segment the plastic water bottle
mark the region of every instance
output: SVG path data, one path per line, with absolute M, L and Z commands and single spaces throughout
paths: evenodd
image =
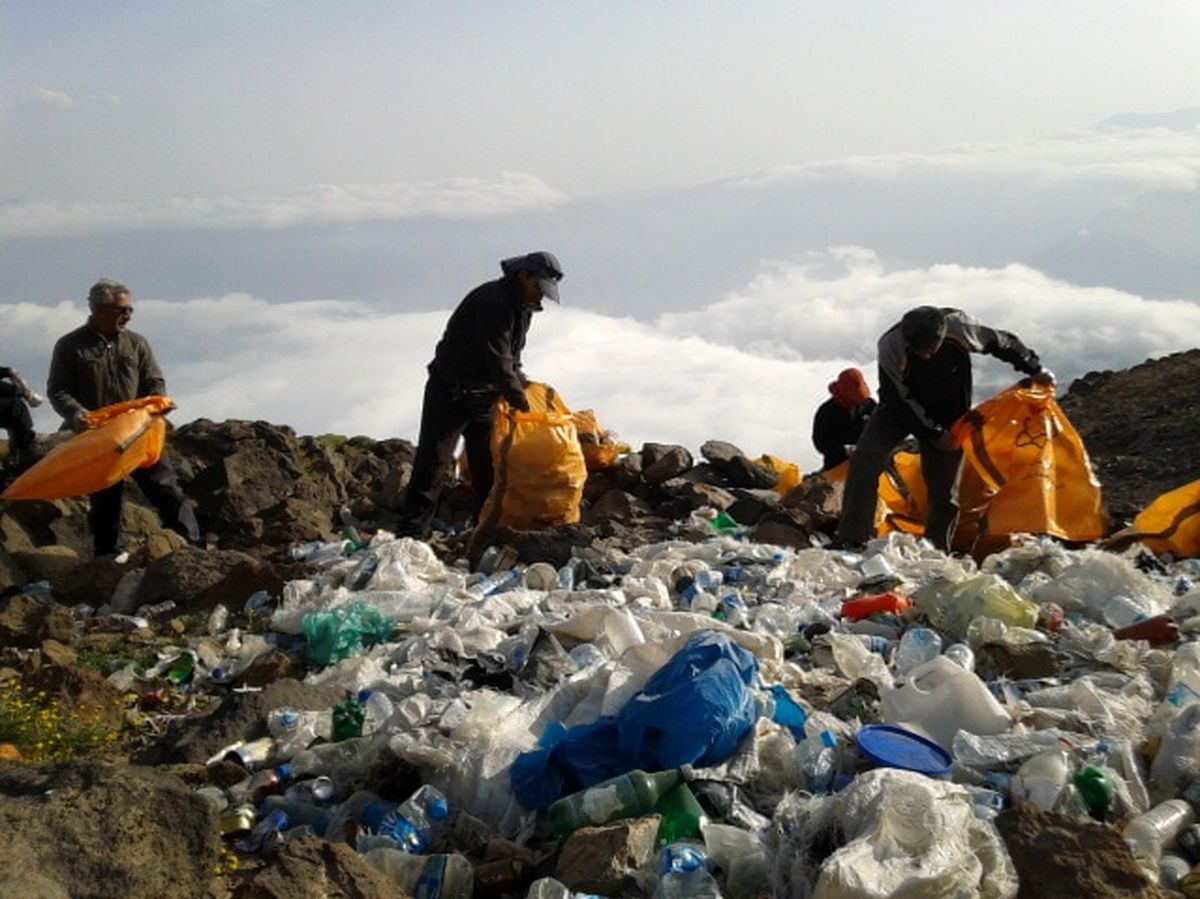
M 380 558 L 377 552 L 370 551 L 362 558 L 346 578 L 346 586 L 352 590 L 362 590 L 368 585 L 375 574 L 380 563 Z
M 940 655 L 942 647 L 942 638 L 937 632 L 927 628 L 910 628 L 902 636 L 894 658 L 896 673 L 902 676 L 907 675 L 910 671 Z
M 1174 841 L 1182 830 L 1195 821 L 1195 814 L 1189 803 L 1179 798 L 1163 802 L 1131 820 L 1122 835 L 1136 858 L 1157 862 L 1164 846 Z
M 942 654 L 965 670 L 974 672 L 975 668 L 975 656 L 970 646 L 965 643 L 955 643 L 946 647 Z
M 331 736 L 330 712 L 304 711 L 282 708 L 273 710 L 268 714 L 267 721 L 268 732 L 277 741 L 276 756 L 287 759 L 312 745 L 319 737 L 327 739 Z
M 471 899 L 474 889 L 473 867 L 465 857 L 457 853 L 446 855 L 413 856 L 393 848 L 376 848 L 367 852 L 363 857 L 366 862 L 396 883 L 409 895 L 422 899 Z
M 480 598 L 505 592 L 517 586 L 521 580 L 521 573 L 513 569 L 509 569 L 489 575 L 467 589 L 468 594 Z
M 666 845 L 660 853 L 660 878 L 653 894 L 654 899 L 722 899 L 717 882 L 707 870 L 707 856 L 702 845 L 689 842 L 679 842 Z
M 215 636 L 224 632 L 228 623 L 228 610 L 226 606 L 222 604 L 217 604 L 212 610 L 207 621 L 207 629 L 209 634 Z
M 1105 600 L 1101 609 L 1101 614 L 1106 624 L 1112 628 L 1121 628 L 1134 623 L 1148 616 L 1148 610 L 1129 597 L 1119 594 L 1114 594 Z
M 287 816 L 292 827 L 309 826 L 319 836 L 325 835 L 333 816 L 330 809 L 317 806 L 306 802 L 290 799 L 285 796 L 272 795 L 265 798 L 259 808 L 259 815 L 265 815 L 274 811 L 283 811 Z
M 556 589 L 567 591 L 574 591 L 576 582 L 576 563 L 572 560 L 563 565 L 557 572 L 555 582 Z
M 427 842 L 442 832 L 447 825 L 450 810 L 447 798 L 441 791 L 429 784 L 424 784 L 398 807 L 398 811 L 405 819 L 421 828 Z
M 359 691 L 357 698 L 359 702 L 365 709 L 364 732 L 370 734 L 380 733 L 395 712 L 394 705 L 389 697 L 383 692 L 364 689 Z
M 234 846 L 240 853 L 253 854 L 265 849 L 270 849 L 278 841 L 280 833 L 290 827 L 290 819 L 286 812 L 276 809 L 270 811 L 257 823 L 248 836 L 235 842 Z
M 797 760 L 801 775 L 807 780 L 810 790 L 814 793 L 830 793 L 837 772 L 836 759 L 836 738 L 830 731 L 823 731 L 818 735 L 807 739 L 797 747 Z
M 424 785 L 400 805 L 386 801 L 370 791 L 359 791 L 351 795 L 336 811 L 327 831 L 328 838 L 333 841 L 345 841 L 350 837 L 352 827 L 395 840 L 396 847 L 413 854 L 421 854 L 426 851 L 435 828 L 445 821 L 450 810 L 444 795 L 430 785 Z
M 711 593 L 718 591 L 725 581 L 721 570 L 705 569 L 696 572 L 693 579 L 695 585 L 698 590 Z

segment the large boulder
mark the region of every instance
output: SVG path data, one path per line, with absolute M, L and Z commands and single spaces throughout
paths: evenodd
M 39 897 L 120 896 L 124 899 L 159 899 L 166 896 L 203 896 L 209 894 L 219 850 L 219 827 L 213 808 L 177 778 L 151 770 L 99 763 L 72 763 L 50 769 L 0 762 L 0 827 L 7 836 L 0 843 L 0 894 L 13 897 Z
M 722 476 L 727 486 L 754 489 L 772 488 L 779 478 L 772 472 L 756 464 L 734 445 L 724 441 L 711 440 L 704 443 L 701 448 L 701 454 Z
M 208 611 L 219 602 L 231 608 L 238 607 L 251 595 L 261 589 L 277 595 L 282 588 L 283 579 L 272 566 L 246 554 L 233 550 L 205 550 L 186 546 L 150 564 L 146 570 L 136 594 L 135 606 L 151 605 L 170 600 L 174 601 L 178 610 L 184 613 Z
M 343 843 L 331 842 L 312 836 L 282 844 L 271 865 L 257 871 L 233 889 L 232 899 L 397 899 L 408 894 L 384 874 L 371 866 L 354 849 Z

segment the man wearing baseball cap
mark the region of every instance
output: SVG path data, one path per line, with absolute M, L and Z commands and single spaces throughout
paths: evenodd
M 474 494 L 474 510 L 476 518 L 491 489 L 493 477 L 490 449 L 492 410 L 497 397 L 503 396 L 514 408 L 528 412 L 521 356 L 532 315 L 542 310 L 545 297 L 559 303 L 558 284 L 564 276 L 556 256 L 543 250 L 501 260 L 502 277 L 474 288 L 460 303 L 451 316 L 431 362 L 423 402 L 419 438 L 412 474 L 402 503 L 400 533 L 415 536 L 427 533 L 434 504 L 437 475 L 449 466 L 459 437 L 463 437 Z

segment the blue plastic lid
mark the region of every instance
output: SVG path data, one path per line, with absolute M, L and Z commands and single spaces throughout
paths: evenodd
M 863 755 L 876 764 L 920 773 L 933 777 L 944 777 L 952 771 L 952 756 L 935 743 L 915 733 L 893 725 L 873 724 L 862 727 L 856 735 L 856 742 Z

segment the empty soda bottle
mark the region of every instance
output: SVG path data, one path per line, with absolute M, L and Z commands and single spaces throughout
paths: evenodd
M 679 770 L 650 773 L 634 770 L 560 799 L 550 806 L 548 814 L 557 837 L 563 838 L 581 827 L 600 825 L 623 818 L 640 816 L 649 813 L 658 800 L 681 781 Z

